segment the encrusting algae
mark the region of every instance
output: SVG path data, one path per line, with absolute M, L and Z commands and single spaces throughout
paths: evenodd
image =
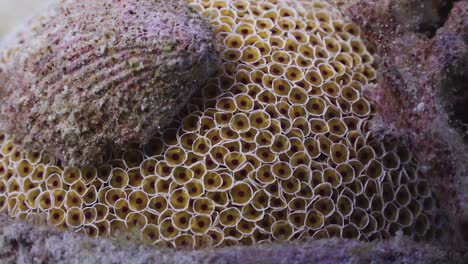
M 123 235 L 139 238 L 148 243 L 179 248 L 216 247 L 335 237 L 369 240 L 385 239 L 400 231 L 416 240 L 433 240 L 442 224 L 428 181 L 420 177 L 417 162 L 408 150 L 392 142 L 384 142 L 372 137 L 369 121 L 377 114 L 374 105 L 362 95 L 364 86 L 375 82 L 377 74 L 372 57 L 361 40 L 359 27 L 346 21 L 336 9 L 325 1 L 230 1 L 198 0 L 189 2 L 191 6 L 209 20 L 215 31 L 223 58 L 223 66 L 216 77 L 194 96 L 173 124 L 141 149 L 128 150 L 102 166 L 64 167 L 44 152 L 20 152 L 9 135 L 1 134 L 0 190 L 2 211 L 18 219 L 42 219 L 59 228 L 89 235 L 122 239 Z

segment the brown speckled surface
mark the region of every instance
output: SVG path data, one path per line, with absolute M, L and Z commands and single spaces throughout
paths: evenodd
M 15 36 L 6 37 L 3 43 L 3 53 L 0 68 L 0 95 L 2 99 L 0 118 L 6 131 L 14 136 L 27 149 L 45 150 L 69 164 L 84 165 L 101 161 L 108 150 L 123 148 L 131 143 L 145 144 L 159 126 L 166 125 L 195 89 L 201 86 L 217 69 L 218 58 L 211 31 L 205 21 L 181 1 L 102 1 L 87 0 L 83 1 L 64 1 L 58 5 L 49 8 L 49 13 L 31 20 L 27 27 L 16 31 Z

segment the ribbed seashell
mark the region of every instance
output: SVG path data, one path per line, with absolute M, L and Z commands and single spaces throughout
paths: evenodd
M 75 164 L 82 165 L 101 161 L 109 149 L 122 148 L 131 143 L 144 144 L 158 128 L 165 126 L 195 90 L 203 85 L 218 69 L 219 57 L 211 30 L 202 18 L 181 1 L 145 0 L 64 0 L 53 4 L 44 15 L 35 17 L 4 40 L 0 57 L 0 117 L 2 126 L 26 149 L 44 150 L 63 160 L 65 164 Z

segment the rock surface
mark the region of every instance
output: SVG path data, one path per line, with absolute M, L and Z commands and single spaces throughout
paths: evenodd
M 132 143 L 143 144 L 161 127 L 165 126 L 193 92 L 204 84 L 209 77 L 217 71 L 218 56 L 211 31 L 203 19 L 181 1 L 124 1 L 87 0 L 83 1 L 60 1 L 49 8 L 49 12 L 35 18 L 4 40 L 0 62 L 0 95 L 1 99 L 0 118 L 7 133 L 13 134 L 20 145 L 29 150 L 44 150 L 63 160 L 65 164 L 85 165 L 102 161 L 109 150 L 127 147 Z
M 468 239 L 468 172 L 466 161 L 468 157 L 466 131 L 468 113 L 466 109 L 468 91 L 466 87 L 468 58 L 468 1 L 453 1 L 435 0 L 431 1 L 409 0 L 386 0 L 378 1 L 362 0 L 349 7 L 345 11 L 353 21 L 360 25 L 369 44 L 375 51 L 381 74 L 381 78 L 377 87 L 368 87 L 367 94 L 377 102 L 382 118 L 373 128 L 383 135 L 403 139 L 410 145 L 413 152 L 423 164 L 425 177 L 429 178 L 435 188 L 438 199 L 444 203 L 443 208 L 449 216 L 454 227 L 458 230 L 454 234 L 462 234 Z
M 273 264 L 280 263 L 380 263 L 384 264 L 391 263 L 449 263 L 453 264 L 466 263 L 468 255 L 463 257 L 463 253 L 440 248 L 436 246 L 413 242 L 403 237 L 396 237 L 386 241 L 369 243 L 357 241 L 335 239 L 331 240 L 318 240 L 305 243 L 274 244 L 251 247 L 234 247 L 219 249 L 209 249 L 198 251 L 180 251 L 150 247 L 130 242 L 115 242 L 105 239 L 91 239 L 73 234 L 56 231 L 42 227 L 35 227 L 24 224 L 12 223 L 4 217 L 0 217 L 0 224 L 3 228 L 0 232 L 0 262 L 5 264 L 14 263 L 133 263 L 224 263 L 269 263 Z

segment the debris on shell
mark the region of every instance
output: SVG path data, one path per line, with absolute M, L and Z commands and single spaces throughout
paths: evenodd
M 7 37 L 2 46 L 0 57 L 0 120 L 1 128 L 14 135 L 18 145 L 25 149 L 45 151 L 62 160 L 64 164 L 77 165 L 98 164 L 104 160 L 108 153 L 116 149 L 126 148 L 132 144 L 145 144 L 158 129 L 167 125 L 196 89 L 204 84 L 217 71 L 220 60 L 211 30 L 205 20 L 181 1 L 129 0 L 125 1 L 93 0 L 74 1 L 66 0 L 55 3 L 46 14 L 37 17 Z

